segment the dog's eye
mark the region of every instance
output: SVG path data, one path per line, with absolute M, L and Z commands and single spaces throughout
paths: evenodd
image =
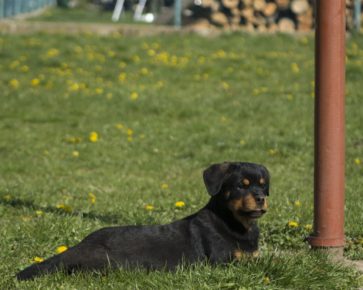
M 249 186 L 250 184 L 250 180 L 246 178 L 245 177 L 242 181 L 242 184 L 245 186 Z
M 246 178 L 244 178 L 241 183 L 238 184 L 238 187 L 239 189 L 248 188 L 250 184 L 250 181 Z

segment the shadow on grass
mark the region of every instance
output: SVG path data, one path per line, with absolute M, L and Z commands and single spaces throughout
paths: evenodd
M 60 215 L 75 216 L 87 219 L 98 220 L 107 223 L 117 223 L 121 220 L 124 218 L 120 215 L 108 214 L 98 214 L 90 212 L 87 213 L 75 210 L 67 210 L 59 208 L 52 206 L 45 206 L 36 205 L 33 201 L 29 200 L 23 200 L 18 198 L 14 198 L 8 199 L 3 196 L 0 196 L 0 205 L 16 208 L 26 208 L 31 209 L 35 211 L 40 210 L 44 212 L 59 214 Z

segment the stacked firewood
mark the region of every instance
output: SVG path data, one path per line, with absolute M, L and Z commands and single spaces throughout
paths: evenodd
M 243 27 L 249 30 L 264 32 L 269 31 L 292 32 L 296 31 L 307 32 L 312 30 L 314 26 L 314 4 L 315 0 L 200 0 L 194 2 L 199 4 L 201 9 L 195 11 L 194 16 L 199 24 L 203 25 L 213 25 L 225 28 L 238 28 Z M 347 16 L 347 23 L 348 29 L 353 24 L 353 0 L 346 0 Z

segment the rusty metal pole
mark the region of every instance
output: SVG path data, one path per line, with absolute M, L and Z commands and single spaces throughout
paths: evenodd
M 342 255 L 345 241 L 344 234 L 344 206 L 345 164 L 345 115 L 344 110 L 345 70 L 345 0 L 316 0 L 316 17 L 315 70 L 315 161 L 314 188 L 314 232 L 309 238 L 310 245 L 314 248 L 329 248 L 334 250 L 338 255 Z

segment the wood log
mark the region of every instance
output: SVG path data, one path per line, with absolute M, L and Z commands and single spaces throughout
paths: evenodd
M 253 4 L 254 0 L 242 0 L 243 5 L 246 7 L 253 6 Z
M 301 14 L 307 11 L 310 7 L 309 2 L 306 0 L 293 0 L 291 3 L 291 10 L 296 14 Z
M 220 12 L 215 12 L 211 14 L 211 21 L 215 24 L 219 26 L 227 27 L 229 23 L 228 18 L 224 13 Z
M 278 25 L 276 23 L 272 23 L 274 24 L 269 25 L 268 30 L 269 32 L 273 32 L 274 33 L 278 31 Z
M 201 6 L 205 8 L 212 8 L 216 5 L 217 5 L 219 6 L 218 2 L 217 2 L 213 0 L 204 0 L 201 2 Z
M 255 30 L 255 28 L 253 24 L 251 23 L 247 23 L 245 27 L 246 30 L 250 32 L 256 31 Z
M 223 0 L 221 1 L 223 6 L 229 9 L 237 8 L 239 3 L 239 0 Z
M 263 10 L 263 14 L 268 17 L 270 17 L 276 13 L 277 11 L 277 7 L 276 3 L 272 2 L 269 2 L 268 4 L 267 2 Z
M 280 32 L 289 33 L 291 33 L 295 31 L 295 25 L 292 19 L 285 17 L 286 18 L 281 18 L 278 22 L 278 28 Z
M 253 3 L 253 7 L 255 11 L 263 11 L 266 5 L 266 4 L 265 0 L 255 0 Z
M 267 25 L 259 25 L 261 26 L 257 26 L 256 29 L 258 32 L 263 33 L 267 32 L 268 30 L 266 26 Z
M 276 5 L 277 3 L 278 9 L 280 9 L 285 10 L 289 8 L 290 1 L 288 0 L 276 0 Z
M 239 15 L 234 15 L 231 19 L 231 24 L 234 26 L 239 26 L 241 20 L 241 16 Z
M 190 27 L 196 29 L 196 30 L 205 29 L 211 28 L 212 25 L 210 23 L 207 19 L 203 18 L 200 18 L 196 20 L 190 24 Z
M 239 20 L 241 18 L 240 11 L 238 8 L 234 8 L 230 10 L 230 11 L 233 17 L 234 16 L 238 16 Z
M 309 8 L 305 13 L 298 15 L 297 16 L 298 26 L 297 24 L 297 29 L 300 31 L 306 32 L 311 30 L 313 27 L 313 21 L 314 23 L 313 15 L 313 11 L 311 7 L 309 7 Z
M 314 21 L 313 4 L 318 0 L 201 0 L 201 7 L 206 8 L 203 13 L 199 12 L 193 16 L 210 19 L 210 25 L 215 25 L 225 27 L 232 29 L 242 26 L 251 31 L 268 31 L 294 32 L 295 30 L 302 31 L 311 31 L 314 25 Z M 353 14 L 354 0 L 345 0 L 346 16 L 347 29 L 353 28 Z M 200 22 L 200 26 L 207 25 L 207 22 Z M 189 6 L 192 0 L 185 0 Z
M 266 28 L 266 18 L 262 15 L 255 15 L 255 16 L 252 20 L 251 18 L 251 23 L 257 28 L 261 26 L 265 26 Z
M 243 9 L 241 12 L 241 16 L 248 20 L 249 21 L 254 18 L 254 9 L 251 7 L 250 7 Z

